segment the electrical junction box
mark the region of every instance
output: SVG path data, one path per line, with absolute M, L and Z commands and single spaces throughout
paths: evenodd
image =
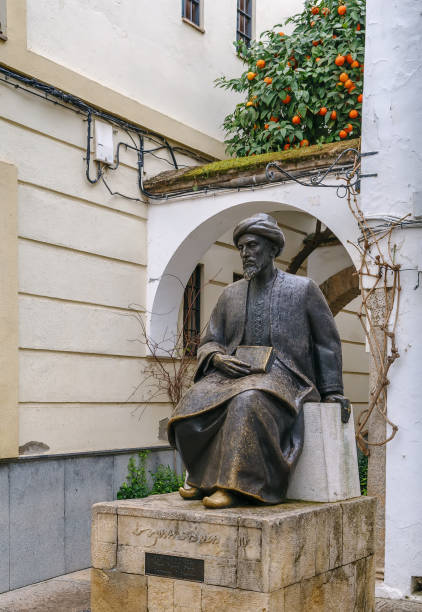
M 94 126 L 94 159 L 108 164 L 113 164 L 114 160 L 113 126 L 100 120 L 95 119 Z

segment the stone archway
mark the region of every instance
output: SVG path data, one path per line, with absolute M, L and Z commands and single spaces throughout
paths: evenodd
M 331 276 L 320 285 L 320 288 L 326 299 L 334 317 L 351 301 L 360 295 L 359 278 L 353 265 L 339 271 Z
M 356 257 L 356 252 L 349 243 L 358 240 L 358 227 L 345 201 L 338 198 L 335 190 L 319 189 L 315 187 L 306 188 L 295 183 L 284 183 L 246 191 L 219 193 L 203 196 L 191 196 L 174 200 L 162 201 L 151 205 L 148 222 L 148 243 L 147 326 L 149 336 L 167 349 L 176 335 L 178 314 L 185 284 L 198 261 L 222 234 L 242 219 L 256 212 L 296 211 L 308 213 L 329 227 L 349 254 L 353 262 Z

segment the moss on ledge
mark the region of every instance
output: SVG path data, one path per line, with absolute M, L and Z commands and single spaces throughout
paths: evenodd
M 195 191 L 199 188 L 215 185 L 220 183 L 227 186 L 235 181 L 259 176 L 259 183 L 267 182 L 265 178 L 265 168 L 268 163 L 278 161 L 287 171 L 304 170 L 309 170 L 326 167 L 333 163 L 338 155 L 347 149 L 352 148 L 359 150 L 360 146 L 360 139 L 351 140 L 312 146 L 284 151 L 274 152 L 253 156 L 234 158 L 214 162 L 201 166 L 163 172 L 145 181 L 144 185 L 147 190 L 154 194 L 163 193 L 170 193 L 181 189 Z
M 329 156 L 336 155 L 349 148 L 359 149 L 360 145 L 360 139 L 351 139 L 353 140 L 311 146 L 298 149 L 290 149 L 286 151 L 280 151 L 245 157 L 233 158 L 215 162 L 202 166 L 196 167 L 183 174 L 183 179 L 189 179 L 208 178 L 212 176 L 223 174 L 229 171 L 234 170 L 243 171 L 248 170 L 252 170 L 272 161 L 293 162 L 305 160 L 316 156 L 320 157 L 325 155 Z

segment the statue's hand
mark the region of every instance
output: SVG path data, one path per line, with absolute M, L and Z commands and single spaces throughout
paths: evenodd
M 322 397 L 322 402 L 327 403 L 340 403 L 341 407 L 341 419 L 343 423 L 347 423 L 349 420 L 351 412 L 351 407 L 350 400 L 343 395 L 338 393 L 334 393 L 332 394 L 328 394 Z
M 248 364 L 232 356 L 226 355 L 219 353 L 215 353 L 211 364 L 225 374 L 230 377 L 239 377 L 247 375 L 251 373 L 251 368 Z

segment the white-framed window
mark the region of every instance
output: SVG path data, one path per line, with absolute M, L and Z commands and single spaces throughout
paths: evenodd
M 237 0 L 237 16 L 236 39 L 238 41 L 243 41 L 248 47 L 253 37 L 254 23 L 254 0 Z
M 203 0 L 182 0 L 182 19 L 186 22 L 203 32 L 204 31 L 203 24 Z

